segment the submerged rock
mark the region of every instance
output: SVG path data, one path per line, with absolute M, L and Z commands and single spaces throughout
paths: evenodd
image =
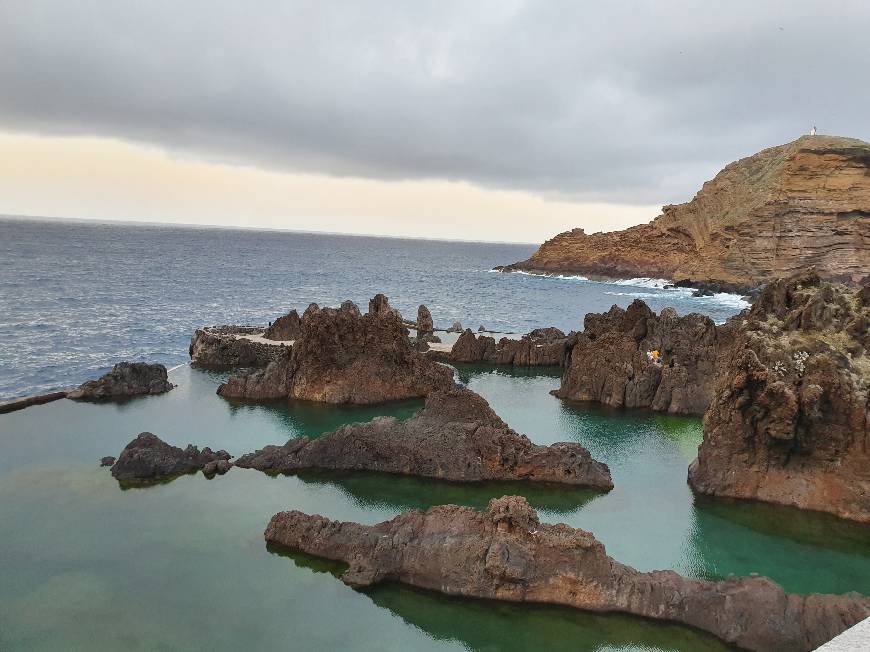
M 613 487 L 608 467 L 592 458 L 588 451 L 578 443 L 557 443 L 550 446 L 535 445 L 526 437 L 510 429 L 495 413 L 483 398 L 466 388 L 455 387 L 430 394 L 421 413 L 404 423 L 392 417 L 379 417 L 370 422 L 348 425 L 312 440 L 305 438 L 292 439 L 283 446 L 270 446 L 239 458 L 234 465 L 274 473 L 283 473 L 310 468 L 376 471 L 436 478 L 453 481 L 520 480 L 552 482 L 609 489 Z
M 228 469 L 230 456 L 225 450 L 214 452 L 207 447 L 201 451 L 195 446 L 189 444 L 185 450 L 168 444 L 152 433 L 144 431 L 128 444 L 111 467 L 111 475 L 119 481 L 130 484 L 157 482 L 197 471 L 211 464 L 226 464 Z
M 297 339 L 301 333 L 301 319 L 296 310 L 291 310 L 290 312 L 276 319 L 264 332 L 263 337 L 267 339 L 281 341 L 291 341 Z
M 823 281 L 812 271 L 768 284 L 749 312 L 741 315 L 733 348 L 719 369 L 714 400 L 704 418 L 704 439 L 688 474 L 692 489 L 705 494 L 753 499 L 828 512 L 847 519 L 870 523 L 870 416 L 868 412 L 868 389 L 870 385 L 870 302 L 865 291 Z
M 288 398 L 335 403 L 369 404 L 428 395 L 432 390 L 452 386 L 452 374 L 450 370 L 427 359 L 413 348 L 406 329 L 396 311 L 392 310 L 383 295 L 377 295 L 370 303 L 370 313 L 361 315 L 355 305 L 349 304 L 337 309 L 309 307 L 303 315 L 301 333 L 290 352 L 261 371 L 246 375 L 232 377 L 217 390 L 221 396 L 257 399 Z
M 561 524 L 542 524 L 524 497 L 508 496 L 492 500 L 485 512 L 453 505 L 403 513 L 391 520 L 372 526 L 337 521 L 296 511 L 281 512 L 272 517 L 264 535 L 267 542 L 349 564 L 341 579 L 350 586 L 362 588 L 386 581 L 396 581 L 452 595 L 511 601 L 558 604 L 599 612 L 618 612 L 683 624 L 709 632 L 723 640 L 749 650 L 802 652 L 811 650 L 870 615 L 870 600 L 855 593 L 842 596 L 813 594 L 808 596 L 789 594 L 769 579 L 757 577 L 716 582 L 685 578 L 672 571 L 641 572 L 613 560 L 593 534 Z
M 67 393 L 66 397 L 72 399 L 88 399 L 95 400 L 165 393 L 173 389 L 174 385 L 168 381 L 168 374 L 164 365 L 158 364 L 121 362 L 114 365 L 112 370 L 96 380 L 88 381 L 77 388 Z
M 693 313 L 680 318 L 672 308 L 666 308 L 658 316 L 642 301 L 637 299 L 625 310 L 614 305 L 607 313 L 586 315 L 583 332 L 577 335 L 569 349 L 570 361 L 563 374 L 560 388 L 552 393 L 563 399 L 598 402 L 617 407 L 647 408 L 670 413 L 703 414 L 712 399 L 714 380 L 717 362 L 729 347 L 732 339 L 730 326 L 717 327 L 708 317 Z
M 272 344 L 251 340 L 248 336 L 260 335 L 262 331 L 254 328 L 225 326 L 218 328 L 210 328 L 198 329 L 193 335 L 189 349 L 191 360 L 194 366 L 217 369 L 239 367 L 265 367 L 271 362 L 279 359 L 290 345 L 277 342 Z
M 501 364 L 519 366 L 560 366 L 564 364 L 569 346 L 573 341 L 573 336 L 569 337 L 557 329 L 537 329 L 519 339 L 501 338 L 498 342 L 492 337 L 475 334 L 468 328 L 459 337 L 448 354 L 437 352 L 436 357 L 451 362 Z M 559 333 L 562 337 L 554 337 L 555 333 Z

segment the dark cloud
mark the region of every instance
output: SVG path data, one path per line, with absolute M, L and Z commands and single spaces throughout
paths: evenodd
M 5 0 L 0 6 L 0 129 L 56 134 L 102 135 L 150 143 L 207 158 L 297 171 L 384 178 L 445 178 L 570 198 L 646 203 L 684 200 L 725 162 L 798 136 L 816 122 L 821 132 L 867 138 L 870 101 L 870 5 L 866 2 L 615 2 L 611 3 L 527 2 L 166 2 Z

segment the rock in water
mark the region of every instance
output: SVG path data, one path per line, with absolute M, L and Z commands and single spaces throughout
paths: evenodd
M 428 395 L 432 390 L 452 386 L 452 375 L 450 370 L 429 360 L 413 349 L 408 334 L 397 312 L 390 309 L 383 294 L 370 301 L 370 312 L 362 316 L 354 304 L 337 309 L 308 307 L 302 320 L 302 331 L 291 352 L 262 371 L 247 375 L 232 377 L 217 390 L 221 396 L 257 399 L 288 398 L 335 403 L 369 404 Z
M 118 481 L 131 484 L 157 482 L 197 471 L 212 463 L 226 471 L 231 456 L 224 450 L 213 452 L 208 446 L 201 451 L 195 446 L 189 444 L 185 450 L 169 444 L 150 432 L 143 432 L 128 444 L 111 467 L 111 473 Z
M 275 473 L 283 473 L 310 468 L 375 471 L 422 476 L 454 481 L 510 480 L 544 481 L 609 489 L 613 487 L 608 467 L 592 458 L 588 451 L 578 443 L 559 443 L 548 446 L 534 445 L 528 438 L 513 431 L 498 417 L 483 398 L 466 388 L 455 387 L 430 394 L 424 408 L 415 418 L 403 422 L 391 417 L 379 417 L 370 422 L 348 425 L 313 440 L 306 438 L 291 439 L 283 446 L 270 446 L 238 459 L 235 465 Z
M 264 534 L 267 542 L 349 564 L 341 580 L 354 587 L 366 587 L 385 581 L 397 581 L 446 594 L 510 601 L 560 604 L 598 612 L 618 612 L 679 623 L 700 629 L 747 650 L 800 652 L 811 650 L 870 615 L 870 600 L 855 593 L 842 596 L 789 594 L 769 579 L 757 577 L 717 582 L 689 579 L 670 571 L 641 572 L 613 560 L 593 534 L 561 524 L 543 524 L 523 497 L 509 496 L 491 500 L 485 513 L 453 505 L 438 506 L 426 511 L 411 511 L 374 526 L 335 521 L 297 511 L 282 512 L 273 516 Z
M 730 291 L 744 291 L 815 264 L 821 276 L 858 282 L 870 273 L 870 144 L 856 139 L 817 136 L 802 138 L 729 164 L 687 204 L 665 206 L 662 214 L 649 223 L 616 232 L 585 234 L 582 228 L 560 234 L 543 244 L 530 259 L 502 269 L 601 275 L 612 278 L 657 277 L 684 281 L 691 285 L 712 283 Z
M 429 333 L 433 332 L 434 328 L 433 320 L 430 312 L 425 305 L 420 305 L 417 314 L 417 324 L 418 338 Z
M 285 353 L 284 349 L 291 345 L 278 342 L 270 344 L 248 339 L 248 335 L 259 335 L 261 330 L 245 327 L 224 326 L 220 327 L 196 329 L 188 349 L 193 366 L 217 369 L 239 367 L 265 367 L 271 362 L 278 359 Z
M 474 334 L 470 329 L 466 329 L 454 344 L 449 354 L 437 353 L 436 357 L 450 362 L 504 364 L 518 366 L 560 366 L 564 364 L 568 349 L 573 340 L 573 336 L 567 337 L 557 329 L 539 329 L 528 334 L 519 339 L 501 338 L 498 342 L 492 337 Z M 561 338 L 553 338 L 556 332 L 561 333 Z
M 729 356 L 719 368 L 714 399 L 704 418 L 704 439 L 689 472 L 689 482 L 696 491 L 713 495 L 754 499 L 836 514 L 841 517 L 870 524 L 870 416 L 868 412 L 868 389 L 870 385 L 870 293 L 823 281 L 812 271 L 770 284 L 742 320 Z
M 642 301 L 637 299 L 625 310 L 614 305 L 608 313 L 586 315 L 583 332 L 575 337 L 569 349 L 569 363 L 563 374 L 560 388 L 552 393 L 563 399 L 594 401 L 618 407 L 647 408 L 672 413 L 703 414 L 712 399 L 716 363 L 731 343 L 731 326 L 716 327 L 710 318 L 694 313 L 680 318 L 672 308 L 666 308 L 658 316 Z M 659 352 L 659 359 L 649 357 L 655 351 Z
M 276 319 L 266 330 L 263 337 L 271 340 L 288 341 L 297 339 L 301 332 L 301 319 L 296 310 L 291 310 L 289 313 Z
M 158 394 L 170 391 L 175 386 L 168 381 L 167 371 L 164 365 L 158 364 L 120 362 L 115 365 L 111 371 L 96 380 L 88 381 L 77 388 L 67 393 L 67 398 L 74 399 L 90 399 L 94 400 L 127 397 L 142 395 Z

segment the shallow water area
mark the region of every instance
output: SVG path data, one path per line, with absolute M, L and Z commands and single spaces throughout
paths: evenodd
M 198 473 L 153 487 L 122 490 L 97 460 L 118 453 L 137 433 L 148 429 L 171 443 L 224 448 L 236 455 L 299 435 L 317 436 L 342 424 L 388 414 L 407 419 L 422 405 L 418 400 L 380 407 L 352 408 L 281 402 L 260 405 L 226 401 L 214 393 L 225 374 L 180 367 L 170 374 L 178 387 L 165 395 L 107 404 L 76 403 L 64 400 L 0 416 L 0 524 L 0 649 L 307 649 L 422 650 L 431 649 L 726 650 L 711 637 L 684 628 L 622 616 L 588 614 L 565 608 L 462 600 L 388 584 L 364 593 L 349 589 L 334 576 L 342 567 L 305 556 L 265 548 L 262 533 L 272 513 L 294 508 L 334 518 L 374 523 L 406 510 L 450 502 L 483 508 L 490 498 L 507 493 L 525 494 L 545 522 L 562 522 L 594 532 L 615 559 L 643 570 L 670 568 L 699 578 L 764 573 L 794 592 L 870 592 L 870 531 L 821 516 L 759 505 L 694 499 L 685 482 L 686 468 L 701 438 L 700 419 L 565 404 L 547 393 L 559 383 L 553 370 L 500 370 L 479 366 L 459 366 L 458 377 L 486 398 L 502 419 L 537 442 L 578 441 L 611 467 L 616 488 L 607 494 L 572 488 L 495 483 L 461 484 L 366 473 L 312 473 L 273 477 L 251 470 L 235 469 L 210 481 Z

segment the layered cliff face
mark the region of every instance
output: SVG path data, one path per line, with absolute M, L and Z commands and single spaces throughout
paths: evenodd
M 693 626 L 747 650 L 795 652 L 811 650 L 870 615 L 870 599 L 854 594 L 840 596 L 815 594 L 807 596 L 788 594 L 774 582 L 759 577 L 713 582 L 685 578 L 670 570 L 642 573 L 607 556 L 604 546 L 590 533 L 561 524 L 542 524 L 524 497 L 508 496 L 492 500 L 484 513 L 454 504 L 400 514 L 390 521 L 371 526 L 337 521 L 296 511 L 276 513 L 265 531 L 266 541 L 349 564 L 341 580 L 354 587 L 367 587 L 383 581 L 396 581 L 453 595 L 510 601 L 559 604 L 599 612 L 620 612 Z
M 694 490 L 713 495 L 755 499 L 833 513 L 847 519 L 870 523 L 870 355 L 870 288 L 854 289 L 820 280 L 816 273 L 810 272 L 767 286 L 751 310 L 735 319 L 739 324 L 733 346 L 718 370 L 714 399 L 704 418 L 704 439 L 688 476 Z
M 615 278 L 658 277 L 697 283 L 716 283 L 736 288 L 752 288 L 814 265 L 821 277 L 856 282 L 870 275 L 870 144 L 859 140 L 825 136 L 806 136 L 785 145 L 767 149 L 726 166 L 713 180 L 707 182 L 689 203 L 666 206 L 654 221 L 617 232 L 586 235 L 581 228 L 563 233 L 544 243 L 530 259 L 504 268 L 546 272 L 577 273 Z
M 552 392 L 559 398 L 584 401 L 594 401 L 617 407 L 646 408 L 672 413 L 703 414 L 712 399 L 716 365 L 730 345 L 732 327 L 728 325 L 717 327 L 710 318 L 697 314 L 690 314 L 680 318 L 672 308 L 666 308 L 657 316 L 642 300 L 635 300 L 626 310 L 614 305 L 608 313 L 586 315 L 583 332 L 575 336 L 568 352 L 568 360 L 559 389 Z M 658 352 L 658 358 L 652 358 L 652 352 Z

